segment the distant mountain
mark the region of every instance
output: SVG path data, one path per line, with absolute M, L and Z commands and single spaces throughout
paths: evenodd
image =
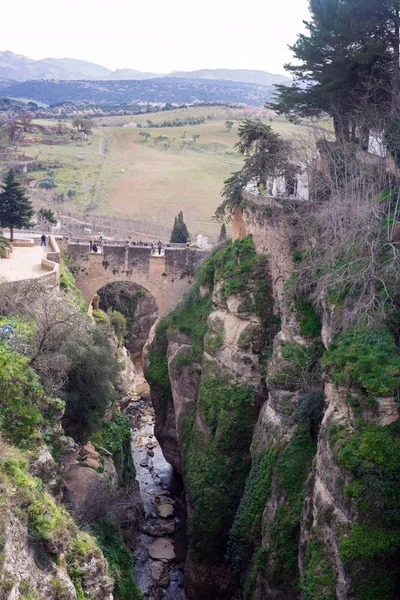
M 0 80 L 10 80 L 19 82 L 44 79 L 49 80 L 72 81 L 80 80 L 101 81 L 122 81 L 151 79 L 163 77 L 190 79 L 203 79 L 219 81 L 229 81 L 263 85 L 271 85 L 275 83 L 289 83 L 291 80 L 283 75 L 276 75 L 264 71 L 221 69 L 205 69 L 194 71 L 175 71 L 167 75 L 148 72 L 141 72 L 134 69 L 126 68 L 113 71 L 97 64 L 86 61 L 67 58 L 58 59 L 50 58 L 36 60 L 7 51 L 0 52 Z
M 222 80 L 227 80 L 254 84 L 265 85 L 281 84 L 290 83 L 291 79 L 286 76 L 278 74 L 272 74 L 261 70 L 231 69 L 203 69 L 188 72 L 182 71 L 174 71 L 167 77 L 177 77 L 203 79 Z
M 66 102 L 82 102 L 99 104 L 112 103 L 121 103 L 154 102 L 165 103 L 224 102 L 244 103 L 255 105 L 262 105 L 271 98 L 274 88 L 270 86 L 224 80 L 194 79 L 179 77 L 164 77 L 140 80 L 98 81 L 47 81 L 43 80 L 37 81 L 16 82 L 8 87 L 1 89 L 1 96 L 12 98 L 23 98 L 50 105 Z

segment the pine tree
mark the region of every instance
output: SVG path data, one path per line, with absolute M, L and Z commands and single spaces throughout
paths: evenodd
M 327 113 L 333 117 L 337 139 L 355 141 L 357 129 L 362 147 L 367 146 L 366 131 L 376 127 L 378 122 L 387 115 L 391 102 L 391 95 L 397 97 L 399 70 L 398 66 L 399 24 L 399 0 L 310 0 L 311 20 L 305 23 L 308 34 L 301 34 L 291 49 L 297 61 L 284 67 L 296 78 L 292 86 L 276 86 L 279 93 L 277 100 L 270 105 L 275 111 L 293 118 L 297 116 L 317 116 Z
M 16 179 L 14 169 L 10 169 L 5 175 L 0 194 L 0 225 L 10 229 L 10 242 L 14 241 L 14 227 L 19 228 L 27 228 L 33 226 L 30 220 L 35 212 L 29 197 L 25 195 L 25 191 L 23 187 Z
M 224 222 L 221 227 L 219 238 L 219 243 L 225 241 L 227 238 L 226 226 Z
M 189 239 L 190 235 L 187 228 L 186 224 L 184 223 L 182 210 L 180 211 L 174 221 L 174 225 L 172 230 L 170 242 L 173 243 L 186 243 Z

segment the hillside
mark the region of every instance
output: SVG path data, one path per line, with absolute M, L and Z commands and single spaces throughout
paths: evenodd
M 233 69 L 202 69 L 188 72 L 186 71 L 174 71 L 167 77 L 177 77 L 201 79 L 226 80 L 249 83 L 253 84 L 266 85 L 283 84 L 288 83 L 291 81 L 289 77 L 278 74 L 273 74 L 259 70 Z
M 114 80 L 112 81 L 150 79 L 163 77 L 165 75 L 149 72 L 143 72 L 130 68 L 119 68 L 113 71 L 102 66 L 88 61 L 65 58 L 58 59 L 48 58 L 36 60 L 8 51 L 0 52 L 0 79 L 23 82 L 22 81 L 41 79 L 74 80 Z M 263 71 L 240 69 L 203 69 L 192 71 L 174 71 L 165 76 L 170 77 L 182 77 L 186 79 L 199 79 L 228 80 L 254 84 L 267 85 L 289 82 L 289 78 L 282 75 L 273 74 Z
M 81 101 L 101 103 L 119 103 L 140 101 L 147 102 L 178 102 L 191 103 L 197 100 L 209 102 L 237 102 L 255 105 L 261 105 L 269 100 L 274 90 L 272 86 L 265 86 L 254 84 L 219 80 L 172 78 L 160 78 L 140 81 L 136 80 L 122 81 L 91 81 L 87 80 L 77 81 L 28 81 L 12 84 L 2 90 L 2 95 L 14 98 L 24 98 L 49 104 L 72 101 Z

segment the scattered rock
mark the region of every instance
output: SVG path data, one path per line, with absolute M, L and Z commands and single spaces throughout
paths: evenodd
M 151 558 L 155 560 L 159 560 L 168 562 L 175 559 L 175 552 L 173 543 L 171 539 L 165 538 L 159 538 L 148 546 L 148 551 Z
M 165 503 L 159 503 L 161 504 L 157 504 L 156 509 L 158 516 L 164 519 L 166 519 L 173 516 L 174 512 L 174 506 L 173 504 Z
M 159 561 L 154 561 L 150 566 L 150 571 L 152 579 L 154 580 L 156 584 L 162 587 L 167 587 L 170 582 L 168 565 L 163 562 Z
M 175 530 L 175 521 L 171 520 L 164 520 L 162 521 L 155 521 L 153 522 L 149 521 L 142 524 L 141 529 L 142 532 L 151 536 L 156 537 L 162 537 L 168 535 L 172 535 Z
M 96 459 L 89 457 L 84 460 L 84 465 L 86 465 L 95 469 L 101 467 L 101 463 Z
M 91 442 L 88 442 L 87 444 L 82 447 L 79 453 L 82 458 L 85 459 L 87 458 L 98 459 L 100 455 Z
M 148 456 L 150 457 L 154 457 L 154 451 L 150 449 L 148 451 Z
M 140 464 L 141 467 L 148 467 L 148 457 L 146 456 L 144 456 L 141 461 Z

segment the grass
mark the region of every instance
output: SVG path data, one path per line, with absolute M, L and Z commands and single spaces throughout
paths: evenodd
M 211 220 L 215 210 L 221 200 L 220 194 L 225 178 L 242 167 L 242 157 L 233 149 L 237 139 L 237 127 L 239 120 L 247 116 L 257 117 L 260 109 L 230 109 L 223 107 L 192 107 L 149 114 L 99 118 L 88 142 L 74 142 L 64 145 L 35 144 L 23 147 L 25 154 L 31 157 L 38 157 L 39 162 L 50 164 L 58 158 L 63 168 L 53 169 L 57 188 L 50 190 L 31 189 L 30 194 L 37 207 L 51 205 L 54 194 L 64 193 L 66 200 L 62 205 L 52 205 L 64 211 L 83 212 L 85 207 L 93 200 L 97 205 L 95 213 L 131 218 L 163 228 L 172 227 L 174 216 L 182 209 L 190 232 L 194 234 L 201 233 L 218 238 L 219 225 Z M 157 145 L 151 140 L 144 142 L 139 133 L 144 129 L 122 128 L 123 123 L 136 122 L 147 126 L 147 118 L 154 123 L 183 117 L 205 117 L 204 124 L 189 126 L 145 129 L 154 137 L 167 136 L 172 142 L 167 150 L 162 142 Z M 272 123 L 273 128 L 284 137 L 289 137 L 302 128 L 277 117 Z M 186 131 L 185 141 L 192 140 L 193 133 L 201 135 L 196 142 L 182 147 L 182 137 Z M 45 170 L 30 173 L 38 181 L 46 176 Z M 234 121 L 234 125 L 229 133 L 225 125 L 227 119 Z M 66 198 L 69 189 L 76 190 L 76 196 L 71 199 Z M 56 123 L 40 120 L 41 125 Z M 7 165 L 0 163 L 0 170 Z

